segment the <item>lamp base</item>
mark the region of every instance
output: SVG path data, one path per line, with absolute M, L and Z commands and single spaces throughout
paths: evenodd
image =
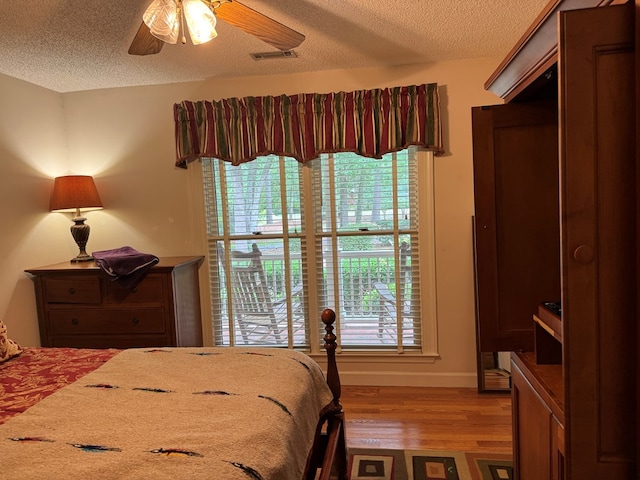
M 77 255 L 77 256 L 70 260 L 71 263 L 85 262 L 94 260 L 94 257 L 93 257 L 85 252 L 86 253 L 81 253 Z
M 79 248 L 79 253 L 75 258 L 71 259 L 72 263 L 84 262 L 94 260 L 94 258 L 86 252 L 86 246 L 90 231 L 90 226 L 84 223 L 86 219 L 78 214 L 71 220 L 75 223 L 71 227 L 71 233 L 75 241 Z

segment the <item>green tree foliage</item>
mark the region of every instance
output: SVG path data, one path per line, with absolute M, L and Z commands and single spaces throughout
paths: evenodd
M 229 219 L 233 233 L 248 233 L 260 230 L 261 226 L 280 222 L 283 214 L 282 197 L 283 187 L 286 193 L 287 213 L 290 216 L 301 214 L 300 186 L 301 166 L 296 160 L 290 158 L 284 159 L 284 172 L 279 168 L 282 164 L 278 156 L 265 156 L 245 164 L 227 169 L 227 184 L 230 191 L 229 200 L 233 218 Z M 392 155 L 386 155 L 381 159 L 362 157 L 350 153 L 334 154 L 333 170 L 334 174 L 333 183 L 336 194 L 336 212 L 339 230 L 356 229 L 363 225 L 369 224 L 369 228 L 378 228 L 389 224 L 390 219 L 384 214 L 393 208 L 392 169 Z M 408 172 L 405 162 L 397 162 L 399 209 L 408 209 Z M 322 166 L 323 183 L 328 182 L 328 169 Z M 328 163 L 326 157 L 314 161 Z M 396 155 L 407 155 L 404 151 Z

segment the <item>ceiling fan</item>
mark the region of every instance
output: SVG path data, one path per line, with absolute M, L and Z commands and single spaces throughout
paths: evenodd
M 185 16 L 193 44 L 203 43 L 217 36 L 215 29 L 216 17 L 258 38 L 282 51 L 288 51 L 300 45 L 305 38 L 302 34 L 250 8 L 235 0 L 154 0 L 146 10 L 141 24 L 128 51 L 132 55 L 149 55 L 159 53 L 165 43 L 177 43 L 178 33 L 182 31 L 181 43 L 186 43 L 184 26 Z

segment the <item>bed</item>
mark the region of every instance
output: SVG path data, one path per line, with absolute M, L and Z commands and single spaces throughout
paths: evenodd
M 238 347 L 234 348 L 210 347 L 146 348 L 119 350 L 102 350 L 55 348 L 26 348 L 18 355 L 0 364 L 0 477 L 16 479 L 62 478 L 69 479 L 257 479 L 272 480 L 346 478 L 346 448 L 343 412 L 339 402 L 340 386 L 335 360 L 336 343 L 332 325 L 335 319 L 334 311 L 326 310 L 321 315 L 326 327 L 327 375 L 308 355 L 287 349 Z

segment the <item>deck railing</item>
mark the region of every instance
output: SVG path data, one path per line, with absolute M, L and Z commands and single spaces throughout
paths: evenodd
M 378 314 L 377 297 L 373 286 L 377 281 L 395 288 L 395 267 L 394 252 L 390 250 L 374 250 L 372 251 L 344 251 L 339 253 L 339 264 L 340 292 L 339 297 L 344 315 L 355 317 L 368 317 Z M 285 296 L 285 281 L 284 256 L 279 254 L 263 254 L 261 258 L 269 286 L 273 298 L 281 298 Z M 291 268 L 296 272 L 301 272 L 299 254 L 290 254 L 290 260 L 292 265 L 298 264 L 298 268 Z M 299 273 L 290 281 L 294 286 L 303 280 Z M 330 276 L 331 266 L 325 266 L 325 275 Z
M 340 335 L 342 345 L 393 345 L 397 343 L 395 332 L 391 329 L 380 331 L 378 322 L 381 314 L 380 300 L 374 284 L 378 282 L 388 286 L 390 291 L 395 293 L 395 256 L 393 250 L 343 251 L 339 253 L 338 272 L 340 289 L 339 296 L 341 316 Z M 283 254 L 263 252 L 261 259 L 272 300 L 286 298 L 285 263 Z M 290 285 L 294 287 L 302 282 L 301 273 L 301 255 L 293 253 L 290 256 L 290 265 L 293 272 Z M 419 345 L 419 339 L 414 337 L 412 328 L 406 329 L 402 341 L 406 346 Z M 328 284 L 334 284 L 331 280 L 331 265 L 325 265 L 325 276 Z M 304 341 L 304 330 L 297 332 L 298 340 Z M 228 322 L 224 322 L 227 326 L 223 325 L 223 331 L 228 335 Z M 410 291 L 410 285 L 404 285 L 404 292 Z M 405 322 L 412 322 L 412 318 L 406 318 Z M 222 301 L 223 311 L 227 303 Z M 222 315 L 226 317 L 225 310 Z

